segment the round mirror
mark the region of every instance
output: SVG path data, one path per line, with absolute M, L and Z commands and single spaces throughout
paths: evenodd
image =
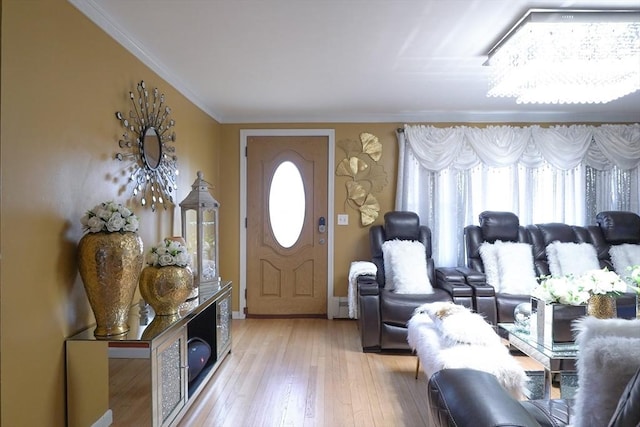
M 142 154 L 144 161 L 149 168 L 153 170 L 157 169 L 161 162 L 162 146 L 160 137 L 154 127 L 148 127 L 144 133 L 142 143 Z

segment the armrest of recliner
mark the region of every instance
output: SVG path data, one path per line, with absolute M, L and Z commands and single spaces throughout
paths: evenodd
M 484 316 L 487 322 L 496 326 L 498 317 L 497 312 L 497 307 L 495 291 L 494 287 L 486 283 L 486 278 L 485 274 L 476 270 L 466 267 L 457 267 L 457 269 L 465 278 L 467 285 L 473 290 L 473 309 L 478 313 Z
M 357 276 L 356 281 L 358 291 L 358 295 L 379 295 L 379 285 L 376 279 L 376 276 L 371 274 L 365 274 Z
M 468 284 L 473 290 L 475 296 L 495 296 L 495 289 L 490 285 L 486 281 L 486 275 L 483 273 L 473 269 L 466 267 L 457 267 L 456 269 L 460 274 L 464 276 L 466 284 Z
M 357 277 L 358 303 L 358 323 L 361 336 L 361 344 L 364 352 L 380 351 L 381 345 L 381 325 L 380 302 L 380 290 L 379 285 L 374 275 L 362 275 Z
M 467 284 L 464 276 L 454 267 L 440 267 L 435 269 L 436 277 L 436 282 L 435 286 L 446 291 L 451 295 L 453 300 L 456 304 L 460 304 L 471 309 L 473 308 L 473 291 Z
M 486 372 L 472 369 L 461 368 L 459 369 L 444 369 L 433 374 L 428 383 L 428 404 L 432 419 L 436 426 L 481 426 L 485 427 L 506 426 L 539 427 L 540 425 L 527 410 L 502 387 L 495 376 Z

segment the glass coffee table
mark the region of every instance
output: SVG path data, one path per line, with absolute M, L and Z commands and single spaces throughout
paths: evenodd
M 556 373 L 560 375 L 560 388 L 561 398 L 572 398 L 577 386 L 577 379 L 575 363 L 578 353 L 578 346 L 574 343 L 564 343 L 551 345 L 538 341 L 536 334 L 530 334 L 528 330 L 518 329 L 514 323 L 499 323 L 498 326 L 507 332 L 509 344 L 529 357 L 538 362 L 544 367 L 544 379 L 543 398 L 547 399 L 550 398 L 553 377 Z

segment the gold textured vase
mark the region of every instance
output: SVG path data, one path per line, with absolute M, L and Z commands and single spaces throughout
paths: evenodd
M 617 309 L 616 300 L 614 297 L 606 295 L 597 294 L 591 296 L 588 301 L 587 306 L 587 314 L 594 317 L 602 319 L 606 319 L 613 318 L 617 317 Z
M 141 295 L 152 307 L 157 315 L 162 316 L 166 316 L 173 315 L 177 313 L 181 304 L 185 301 L 190 294 L 193 288 L 193 273 L 189 267 L 167 266 L 158 267 L 152 266 L 148 266 L 143 269 L 140 277 L 139 286 Z
M 117 335 L 128 333 L 129 327 L 127 323 L 130 307 L 143 264 L 143 242 L 137 233 L 131 232 L 99 232 L 85 234 L 79 242 L 78 253 L 78 259 L 79 269 L 89 301 L 96 320 L 96 328 L 94 332 L 95 337 Z

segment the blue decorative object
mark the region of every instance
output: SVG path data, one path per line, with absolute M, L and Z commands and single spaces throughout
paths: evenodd
M 188 381 L 190 382 L 197 377 L 206 365 L 211 355 L 211 348 L 209 344 L 200 338 L 194 337 L 189 339 L 187 343 L 188 351 L 188 364 L 189 370 Z

